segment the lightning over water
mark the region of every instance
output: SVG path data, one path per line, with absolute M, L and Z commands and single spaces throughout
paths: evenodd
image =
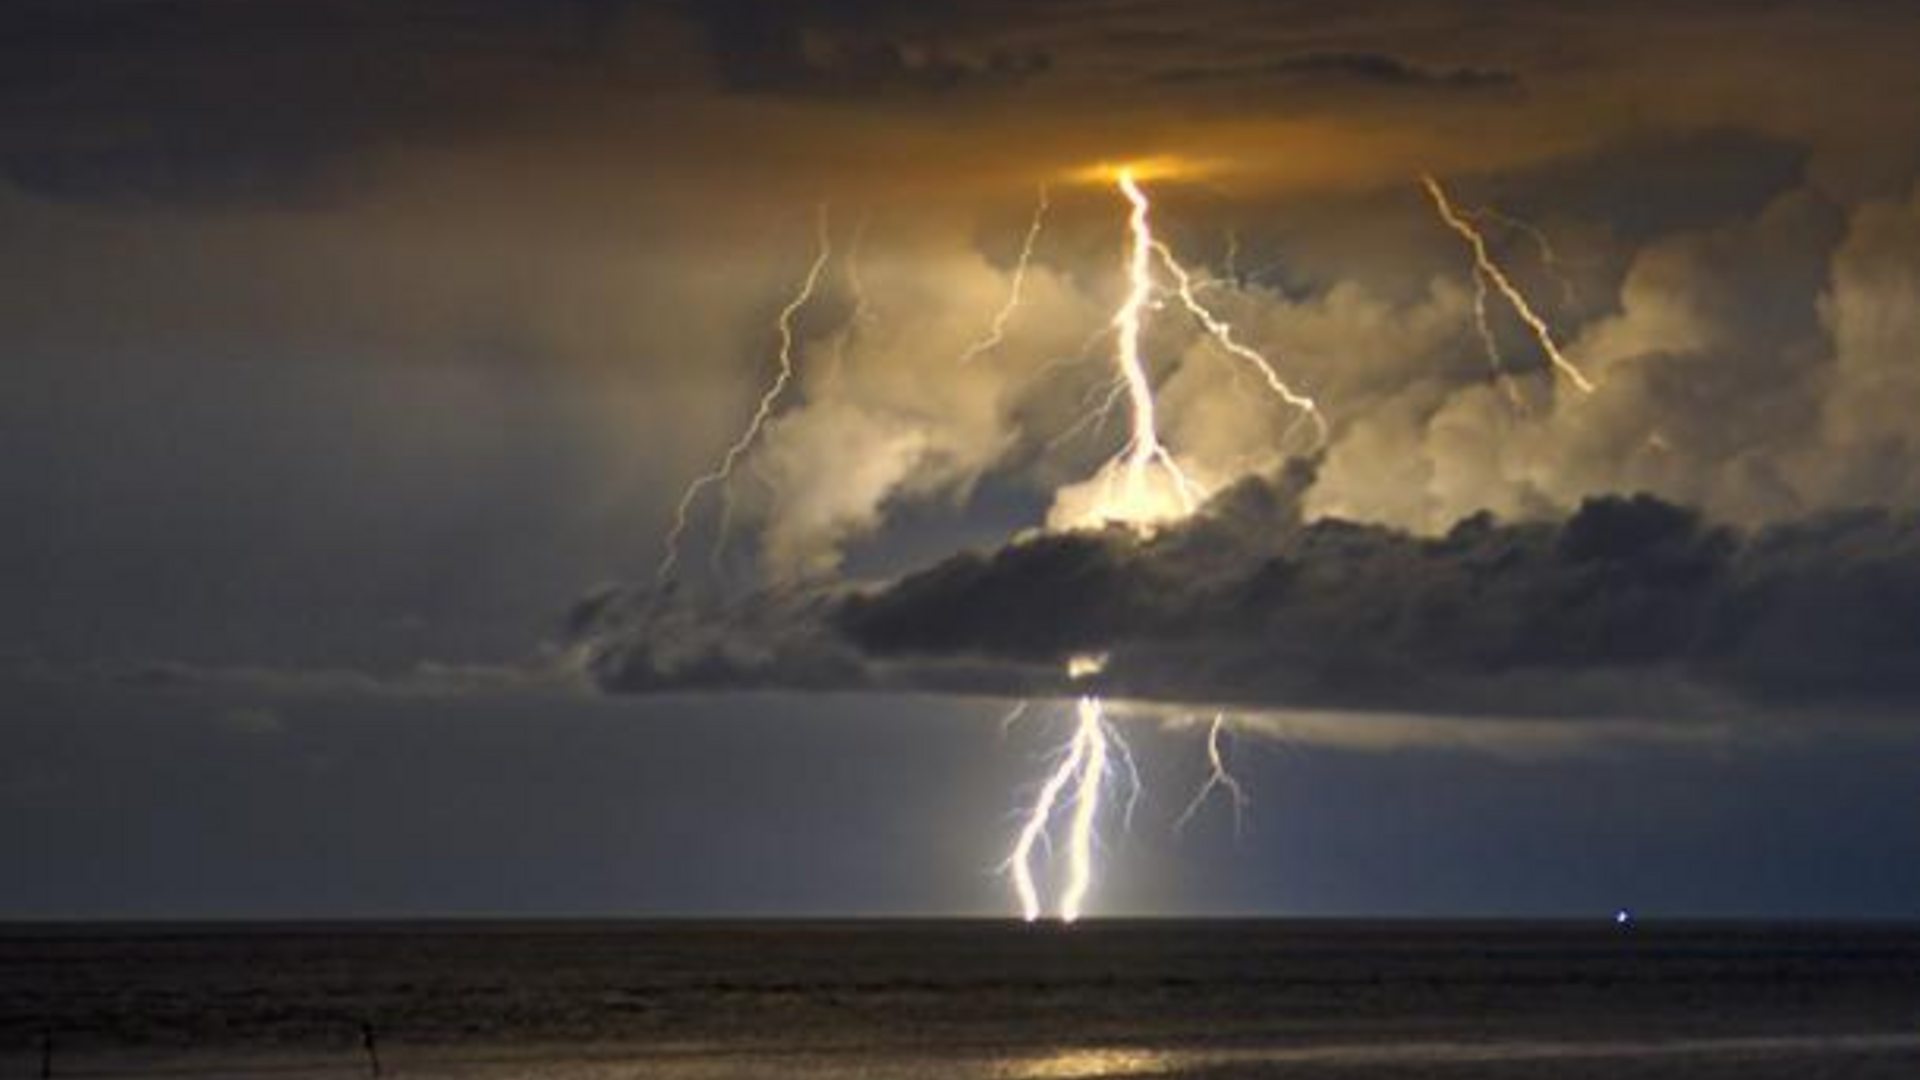
M 1139 777 L 1130 752 L 1107 718 L 1103 701 L 1089 693 L 1076 700 L 1073 732 L 1035 796 L 1004 865 L 1026 922 L 1038 921 L 1046 908 L 1035 866 L 1038 849 L 1064 848 L 1064 865 L 1056 910 L 1062 923 L 1073 923 L 1083 915 L 1094 883 L 1098 827 L 1104 811 L 1108 786 L 1114 782 L 1126 784 L 1123 818 L 1130 819 L 1139 791 Z M 1065 815 L 1065 836 L 1053 841 L 1049 830 L 1060 815 Z
M 1181 830 L 1188 824 L 1216 789 L 1226 791 L 1233 813 L 1234 827 L 1236 835 L 1241 831 L 1243 813 L 1251 800 L 1241 783 L 1229 770 L 1225 762 L 1221 738 L 1228 722 L 1224 714 L 1216 713 L 1209 727 L 1206 746 L 1209 769 L 1208 777 L 1176 820 L 1175 831 Z
M 1102 789 L 1108 769 L 1108 739 L 1102 704 L 1097 697 L 1081 697 L 1077 707 L 1079 722 L 1075 738 L 1076 746 L 1083 747 L 1078 783 L 1068 837 L 1068 878 L 1060 899 L 1060 916 L 1063 922 L 1072 923 L 1080 917 L 1092 884 L 1094 832 L 1100 809 Z
M 1200 296 L 1213 279 L 1189 269 L 1154 231 L 1152 201 L 1142 182 L 1144 165 L 1100 170 L 1126 205 L 1121 296 L 1100 336 L 1111 336 L 1110 376 L 1089 393 L 1086 413 L 1047 443 L 1050 448 L 1123 412 L 1128 431 L 1120 447 L 1084 483 L 1070 486 L 1078 501 L 1058 501 L 1048 523 L 1057 529 L 1122 527 L 1142 534 L 1196 513 L 1211 491 L 1163 439 L 1153 365 L 1146 354 L 1149 323 L 1156 313 L 1175 305 L 1236 368 L 1255 374 L 1269 402 L 1288 413 L 1312 432 L 1309 450 L 1323 449 L 1330 437 L 1329 422 L 1315 398 L 1285 377 L 1273 359 L 1240 338 L 1232 325 Z M 1096 886 L 1101 825 L 1113 817 L 1129 828 L 1141 794 L 1140 773 L 1101 696 L 1084 687 L 1074 698 L 1072 736 L 1054 754 L 1001 868 L 1010 880 L 1023 918 L 1032 922 L 1050 911 L 1066 924 L 1088 913 Z M 732 511 L 729 486 L 739 468 L 755 468 L 754 451 L 796 377 L 797 317 L 815 298 L 834 253 L 825 204 L 817 217 L 817 250 L 802 280 L 776 317 L 776 367 L 746 423 L 712 469 L 691 481 L 678 503 L 655 580 L 671 581 L 701 496 L 717 489 L 723 531 Z M 966 348 L 958 362 L 968 364 L 999 349 L 1019 308 L 1050 208 L 1048 189 L 1042 185 L 1002 302 L 994 311 L 983 336 Z M 854 230 L 845 255 L 845 273 L 853 304 L 848 320 L 833 336 L 823 387 L 838 381 L 842 354 L 872 313 L 857 261 L 865 222 Z M 1174 824 L 1183 829 L 1215 790 L 1226 791 L 1238 822 L 1247 794 L 1227 768 L 1223 748 L 1226 718 L 1217 715 L 1206 738 L 1209 776 Z M 1068 679 L 1079 684 L 1100 674 L 1105 656 L 1076 656 L 1067 663 Z M 1021 703 L 1002 718 L 1003 731 L 1027 710 Z M 1482 275 L 1497 284 L 1506 280 L 1496 269 Z
M 1120 451 L 1103 465 L 1094 479 L 1094 497 L 1084 511 L 1054 523 L 1068 527 L 1119 525 L 1141 531 L 1194 513 L 1209 493 L 1177 459 L 1160 435 L 1156 390 L 1142 347 L 1147 320 L 1163 296 L 1176 299 L 1216 346 L 1257 373 L 1271 396 L 1312 426 L 1314 450 L 1326 445 L 1330 429 L 1317 401 L 1286 381 L 1270 358 L 1238 339 L 1231 325 L 1200 300 L 1197 278 L 1153 232 L 1150 199 L 1135 168 L 1123 165 L 1109 175 L 1128 206 L 1124 275 L 1127 289 L 1110 323 L 1114 336 L 1112 383 L 1101 405 L 1068 429 L 1068 435 L 1124 402 L 1130 419 L 1130 433 Z M 1070 923 L 1084 915 L 1094 883 L 1096 843 L 1104 788 L 1110 777 L 1123 776 L 1129 787 L 1124 819 L 1130 822 L 1141 784 L 1130 751 L 1108 720 L 1104 701 L 1092 693 L 1078 697 L 1074 732 L 1029 809 L 1005 864 L 1025 918 L 1033 922 L 1045 910 L 1033 864 L 1056 814 L 1066 807 L 1065 876 L 1056 907 L 1060 921 Z M 1247 793 L 1227 770 L 1220 744 L 1226 718 L 1215 718 L 1207 743 L 1211 772 L 1203 789 L 1177 821 L 1182 827 L 1215 788 L 1225 789 L 1232 798 L 1237 821 Z M 1099 657 L 1076 657 L 1068 663 L 1068 678 L 1078 680 L 1097 675 L 1105 661 Z
M 1033 862 L 1035 848 L 1047 840 L 1047 829 L 1062 792 L 1083 769 L 1088 751 L 1088 741 L 1085 736 L 1088 708 L 1092 699 L 1082 699 L 1081 720 L 1065 754 L 1043 783 L 1021 829 L 1006 863 L 1026 921 L 1036 921 L 1044 911 L 1034 875 Z

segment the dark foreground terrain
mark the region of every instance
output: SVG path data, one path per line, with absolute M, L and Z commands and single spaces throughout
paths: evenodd
M 433 1077 L 953 1077 L 1238 1076 L 1381 1078 L 1920 1077 L 1920 928 L 1735 925 L 1639 926 L 1474 923 L 1098 922 L 1067 928 L 982 922 L 577 923 L 0 927 L 0 1076 L 38 1076 L 49 1038 L 54 1076 L 349 1076 L 369 1073 L 368 1027 L 386 1075 Z

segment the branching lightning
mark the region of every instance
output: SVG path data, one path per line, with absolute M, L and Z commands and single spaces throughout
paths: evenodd
M 1041 787 L 1006 863 L 1022 906 L 1023 916 L 1029 922 L 1036 921 L 1042 913 L 1042 904 L 1033 874 L 1033 856 L 1035 847 L 1046 839 L 1048 826 L 1063 790 L 1084 768 L 1091 741 L 1086 730 L 1100 721 L 1096 702 L 1093 698 L 1081 698 L 1078 725 L 1064 755 Z
M 1077 700 L 1074 733 L 1032 803 L 1004 867 L 1012 879 L 1025 921 L 1037 921 L 1043 913 L 1043 905 L 1034 870 L 1036 848 L 1045 843 L 1057 811 L 1066 807 L 1065 874 L 1059 895 L 1058 912 L 1061 921 L 1071 924 L 1082 916 L 1093 881 L 1096 837 L 1106 786 L 1113 777 L 1123 777 L 1129 786 L 1125 813 L 1129 817 L 1140 786 L 1130 753 L 1109 724 L 1100 698 L 1085 694 Z
M 1114 376 L 1099 405 L 1055 439 L 1059 441 L 1100 420 L 1125 400 L 1132 424 L 1128 440 L 1097 474 L 1098 494 L 1088 524 L 1118 523 L 1138 528 L 1194 513 L 1207 494 L 1160 439 L 1154 385 L 1141 351 L 1145 320 L 1161 294 L 1175 297 L 1215 344 L 1229 356 L 1251 368 L 1274 397 L 1314 426 L 1316 449 L 1329 439 L 1328 425 L 1316 402 L 1287 382 L 1267 357 L 1239 340 L 1230 324 L 1199 299 L 1199 281 L 1152 230 L 1151 203 L 1133 167 L 1122 167 L 1109 174 L 1129 206 L 1125 262 L 1126 292 L 1112 319 Z M 1142 785 L 1130 748 L 1108 720 L 1102 699 L 1090 692 L 1077 698 L 1075 731 L 1039 789 L 1004 865 L 1028 922 L 1038 919 L 1045 910 L 1034 870 L 1035 850 L 1045 844 L 1055 817 L 1066 810 L 1065 869 L 1057 907 L 1059 918 L 1068 924 L 1083 916 L 1093 881 L 1096 838 L 1104 788 L 1111 777 L 1125 780 L 1127 796 L 1122 815 L 1129 827 Z M 1217 715 L 1208 737 L 1209 778 L 1176 825 L 1182 828 L 1216 787 L 1229 792 L 1237 821 L 1248 796 L 1227 768 L 1222 747 L 1225 718 Z M 1106 658 L 1082 656 L 1070 659 L 1066 674 L 1076 681 L 1099 674 Z M 1156 278 L 1156 266 L 1170 285 Z
M 1099 698 L 1088 696 L 1080 699 L 1078 710 L 1080 719 L 1075 738 L 1076 744 L 1082 747 L 1079 778 L 1069 830 L 1067 882 L 1060 899 L 1060 916 L 1063 922 L 1072 923 L 1079 918 L 1092 883 L 1094 834 L 1108 762 L 1108 739 L 1102 706 Z
M 1284 379 L 1269 358 L 1240 340 L 1230 324 L 1199 298 L 1203 280 L 1184 266 L 1166 243 L 1154 236 L 1150 201 L 1134 166 L 1124 166 L 1101 174 L 1112 181 L 1129 205 L 1125 271 L 1127 290 L 1112 320 L 1113 401 L 1125 400 L 1132 427 L 1123 447 L 1097 472 L 1092 506 L 1073 508 L 1067 523 L 1077 525 L 1125 524 L 1139 529 L 1192 514 L 1208 494 L 1205 485 L 1178 460 L 1160 437 L 1154 385 L 1142 349 L 1146 318 L 1162 297 L 1176 298 L 1213 342 L 1232 359 L 1252 369 L 1275 399 L 1313 425 L 1315 449 L 1327 442 L 1328 425 L 1316 402 Z
M 744 430 L 728 448 L 714 469 L 691 482 L 676 507 L 674 522 L 664 542 L 665 551 L 656 572 L 657 583 L 669 580 L 678 561 L 680 544 L 689 526 L 692 511 L 699 497 L 707 488 L 719 485 L 724 490 L 743 457 L 758 439 L 795 372 L 794 355 L 795 337 L 794 318 L 811 299 L 832 254 L 827 205 L 821 204 L 817 213 L 818 249 L 799 290 L 781 310 L 776 321 L 778 342 L 776 374 L 758 401 L 756 408 Z
M 1313 424 L 1316 434 L 1314 449 L 1323 448 L 1329 436 L 1328 426 L 1317 404 L 1312 398 L 1300 393 L 1282 379 L 1273 365 L 1265 356 L 1237 340 L 1230 325 L 1218 317 L 1198 300 L 1193 278 L 1164 243 L 1155 241 L 1152 248 L 1176 284 L 1175 292 L 1185 307 L 1224 351 L 1254 368 L 1272 393 Z
M 1469 218 L 1456 208 L 1439 182 L 1432 175 L 1422 175 L 1422 182 L 1442 221 L 1468 245 L 1475 264 L 1475 315 L 1477 329 L 1488 347 L 1490 359 L 1499 371 L 1501 364 L 1486 310 L 1489 288 L 1500 293 L 1516 316 L 1526 325 L 1555 369 L 1583 393 L 1592 393 L 1597 387 L 1582 370 L 1564 355 L 1548 325 L 1492 255 L 1484 235 Z
M 1037 200 L 1010 283 L 1007 298 L 992 320 L 987 334 L 969 346 L 958 359 L 961 364 L 967 364 L 999 347 L 1004 341 L 1008 325 L 1021 301 L 1024 285 L 1049 207 L 1048 187 L 1043 183 L 1039 188 Z
M 1226 355 L 1236 387 L 1247 393 L 1242 374 L 1256 375 L 1267 396 L 1313 430 L 1313 451 L 1331 441 L 1330 424 L 1316 399 L 1283 376 L 1276 362 L 1249 344 L 1201 296 L 1209 289 L 1239 290 L 1239 237 L 1229 232 L 1225 283 L 1184 266 L 1170 245 L 1156 236 L 1144 179 L 1184 172 L 1189 162 L 1155 159 L 1084 174 L 1113 184 L 1127 205 L 1123 295 L 1108 322 L 1081 350 L 1088 353 L 1101 336 L 1112 335 L 1111 377 L 1090 390 L 1083 415 L 1046 445 L 1050 447 L 1111 419 L 1124 405 L 1130 428 L 1122 445 L 1071 498 L 1055 503 L 1069 527 L 1120 525 L 1141 531 L 1196 513 L 1210 492 L 1162 440 L 1152 367 L 1143 353 L 1148 319 L 1176 301 L 1212 345 Z M 1032 923 L 1052 908 L 1062 922 L 1071 924 L 1086 915 L 1095 883 L 1100 825 L 1114 815 L 1129 829 L 1143 788 L 1134 755 L 1090 682 L 1105 668 L 1105 656 L 1075 656 L 1065 666 L 1076 689 L 1071 736 L 1053 755 L 1000 870 L 1010 878 L 1023 918 Z M 1473 319 L 1497 378 L 1513 393 L 1488 307 L 1495 292 L 1531 334 L 1558 376 L 1589 395 L 1597 386 L 1562 350 L 1550 326 L 1496 258 L 1480 222 L 1530 237 L 1546 270 L 1572 295 L 1548 238 L 1535 227 L 1491 210 L 1461 211 L 1432 174 L 1420 178 L 1441 222 L 1467 245 L 1473 261 Z M 796 377 L 797 317 L 813 301 L 834 253 L 826 204 L 817 214 L 817 250 L 798 288 L 775 318 L 776 367 L 745 425 L 711 470 L 693 479 L 678 501 L 655 581 L 672 581 L 695 510 L 709 488 L 718 491 L 722 539 L 731 513 L 730 486 L 738 470 L 757 466 L 752 454 Z M 1050 208 L 1048 188 L 1042 184 L 1003 298 L 980 337 L 960 352 L 959 364 L 970 364 L 1002 347 L 1021 304 Z M 1206 731 L 1207 777 L 1174 820 L 1174 831 L 1183 830 L 1218 792 L 1225 794 L 1238 835 L 1250 795 L 1228 766 L 1229 720 L 1217 713 Z M 851 340 L 872 317 L 858 265 L 864 220 L 852 233 L 845 256 L 846 285 L 853 301 L 849 321 L 835 336 L 823 385 L 837 379 Z M 1001 717 L 1002 735 L 1029 710 L 1023 701 Z M 1125 794 L 1117 810 L 1108 808 L 1110 791 Z
M 1125 405 L 1132 427 L 1122 447 L 1096 473 L 1087 525 L 1115 523 L 1141 529 L 1195 512 L 1208 494 L 1160 438 L 1155 386 L 1142 350 L 1146 320 L 1163 299 L 1178 302 L 1220 350 L 1257 374 L 1273 398 L 1314 426 L 1316 449 L 1326 443 L 1329 427 L 1315 400 L 1286 381 L 1268 357 L 1238 339 L 1231 325 L 1200 300 L 1202 283 L 1153 232 L 1150 202 L 1134 166 L 1105 172 L 1128 204 L 1124 296 L 1101 335 L 1112 334 L 1112 378 L 1094 391 L 1100 403 L 1060 438 L 1102 421 Z M 1047 908 L 1036 863 L 1059 855 L 1049 880 L 1059 920 L 1070 924 L 1084 916 L 1095 881 L 1099 829 L 1107 810 L 1109 787 L 1125 793 L 1117 814 L 1129 829 L 1143 785 L 1131 748 L 1110 720 L 1100 696 L 1086 691 L 1077 697 L 1071 738 L 1058 750 L 1001 868 L 1010 878 L 1024 918 L 1037 921 Z M 712 469 L 690 482 L 677 505 L 655 580 L 671 581 L 699 499 L 711 488 L 719 491 L 722 536 L 731 510 L 730 485 L 738 469 L 755 467 L 751 455 L 796 375 L 796 319 L 816 295 L 833 254 L 827 206 L 818 211 L 818 249 L 803 279 L 776 319 L 776 368 L 743 428 Z M 1019 306 L 1050 206 L 1047 189 L 1042 186 L 1003 300 L 983 336 L 962 352 L 960 363 L 967 364 L 1000 348 Z M 833 342 L 826 382 L 836 378 L 850 339 L 871 315 L 857 265 L 863 221 L 849 241 L 845 271 L 854 310 Z M 1209 778 L 1175 825 L 1182 828 L 1217 787 L 1230 794 L 1237 819 L 1247 795 L 1227 769 L 1222 748 L 1225 717 L 1216 717 L 1208 738 Z M 1098 675 L 1105 656 L 1078 656 L 1067 663 L 1068 678 L 1077 682 Z M 1024 702 L 1002 717 L 1003 732 L 1027 710 Z M 1487 279 L 1503 284 L 1496 267 Z
M 1226 766 L 1221 742 L 1221 738 L 1227 723 L 1225 715 L 1216 713 L 1210 725 L 1206 744 L 1209 767 L 1209 776 L 1176 820 L 1175 831 L 1182 830 L 1216 789 L 1224 790 L 1228 795 L 1233 813 L 1235 834 L 1240 834 L 1244 809 L 1250 804 L 1250 799 L 1242 785 Z
M 1144 317 L 1154 298 L 1153 264 L 1156 242 L 1151 226 L 1149 201 L 1130 168 L 1121 168 L 1114 179 L 1130 205 L 1126 267 L 1128 291 L 1113 320 L 1116 342 L 1113 357 L 1117 377 L 1130 407 L 1132 430 L 1124 449 L 1103 469 L 1100 505 L 1096 511 L 1098 522 L 1114 521 L 1139 525 L 1194 512 L 1206 493 L 1192 480 L 1160 440 L 1153 384 L 1140 354 Z M 1165 481 L 1156 488 L 1151 481 L 1156 474 Z
M 1573 307 L 1579 302 L 1578 291 L 1573 280 L 1564 270 L 1564 262 L 1550 238 L 1542 229 L 1528 221 L 1506 213 L 1494 207 L 1481 207 L 1461 214 L 1471 219 L 1485 219 L 1527 238 L 1537 253 L 1540 265 L 1559 287 L 1563 305 Z

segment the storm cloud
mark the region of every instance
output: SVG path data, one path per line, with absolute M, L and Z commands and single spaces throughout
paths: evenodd
M 1214 870 L 1177 858 L 1111 879 L 1112 911 L 1588 913 L 1632 900 L 1652 911 L 1912 914 L 1908 867 L 1920 634 L 1920 366 L 1920 7 L 1882 0 L 1782 3 L 1472 0 L 19 0 L 0 6 L 0 488 L 11 516 L 0 536 L 0 853 L 8 915 L 997 911 L 1006 791 L 1019 790 L 1060 697 L 1096 689 L 1124 714 L 1151 791 L 1188 791 L 1203 751 L 1182 720 L 1218 709 L 1291 745 L 1226 747 L 1259 800 L 1260 859 L 1221 846 Z M 1157 532 L 1030 532 L 1116 453 L 1127 417 L 1102 412 L 1129 207 L 1091 166 L 1147 158 L 1177 166 L 1147 182 L 1155 226 L 1217 313 L 1325 411 L 1330 438 L 1304 463 L 1304 426 L 1169 303 L 1142 335 L 1164 444 L 1212 498 L 1195 518 Z M 699 502 L 673 583 L 599 587 L 552 625 L 589 582 L 652 582 L 681 493 L 735 441 L 774 371 L 777 320 L 817 256 L 822 216 L 830 257 L 792 324 L 795 372 L 728 488 Z M 1443 181 L 1597 389 L 1570 387 L 1504 307 L 1491 310 L 1495 359 L 1476 330 L 1471 256 L 1422 197 L 1423 172 Z M 1041 184 L 1052 201 L 1003 339 L 974 353 L 1008 296 Z M 992 737 L 1011 697 L 1036 699 L 1035 726 Z M 1108 657 L 1098 676 L 1067 678 L 1078 654 Z M 1569 871 L 1542 893 L 1541 852 Z
M 1920 535 L 1914 515 L 1863 509 L 1740 531 L 1649 495 L 1594 497 L 1562 519 L 1505 524 L 1482 512 L 1435 536 L 1301 513 L 1310 470 L 1300 466 L 1279 479 L 1248 479 L 1223 493 L 1195 518 L 1146 538 L 1118 529 L 1031 536 L 994 551 L 965 553 L 878 587 L 759 597 L 706 612 L 668 596 L 604 594 L 582 604 L 572 625 L 603 688 L 624 693 L 723 687 L 911 688 L 1018 696 L 1092 688 L 1123 699 L 1258 709 L 1314 708 L 1461 715 L 1703 719 L 1818 708 L 1840 715 L 1879 716 L 1920 702 Z M 1064 676 L 1065 661 L 1076 655 L 1105 655 L 1105 670 L 1082 684 Z

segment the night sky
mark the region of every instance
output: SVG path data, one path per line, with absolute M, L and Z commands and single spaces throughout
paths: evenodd
M 1004 915 L 1014 910 L 1000 864 L 1081 691 L 1106 698 L 1145 782 L 1131 829 L 1106 821 L 1093 914 L 1920 917 L 1920 35 L 1920 8 L 1890 0 L 1632 0 L 1604 5 L 1438 0 L 943 0 L 14 0 L 0 14 L 0 496 L 0 918 L 748 914 Z M 1164 442 L 1206 491 L 1201 506 L 1152 528 L 1066 526 L 1127 431 L 1106 401 L 1129 223 L 1112 171 L 1138 162 L 1159 240 L 1201 279 L 1208 305 L 1324 411 L 1323 443 L 1164 294 L 1142 339 Z M 1592 390 L 1576 385 L 1496 290 L 1477 328 L 1475 261 L 1421 185 L 1442 182 Z M 735 445 L 777 371 L 780 314 L 817 270 L 789 322 L 794 369 L 730 479 L 694 499 L 677 566 L 656 573 L 683 492 Z M 1218 713 L 1250 805 L 1239 830 L 1224 798 L 1173 824 L 1207 774 L 1206 725 Z M 1019 280 L 1003 340 L 972 353 Z M 1068 679 L 1070 658 L 1099 655 L 1098 675 Z

